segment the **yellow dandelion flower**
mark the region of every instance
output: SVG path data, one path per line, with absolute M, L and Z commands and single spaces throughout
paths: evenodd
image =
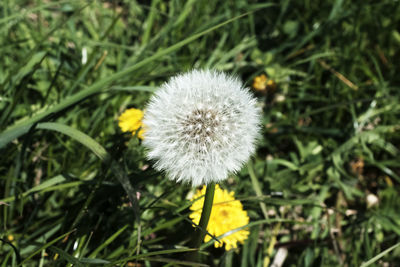
M 217 237 L 230 231 L 248 224 L 249 222 L 249 218 L 240 201 L 234 199 L 234 192 L 230 192 L 222 189 L 216 184 L 213 205 L 207 229 L 209 233 Z M 220 239 L 221 243 L 217 242 L 213 242 L 215 247 L 222 247 L 225 243 L 225 250 L 229 250 L 237 247 L 237 243 L 243 244 L 249 235 L 249 231 L 245 229 L 242 229 Z M 197 190 L 196 194 L 193 196 L 192 200 L 197 199 L 190 208 L 193 212 L 189 215 L 191 219 L 195 224 L 199 224 L 204 200 L 201 196 L 205 195 L 206 187 L 205 185 L 201 190 Z M 206 234 L 204 241 L 207 242 L 211 240 L 210 236 Z
M 274 80 L 270 79 L 264 74 L 261 75 L 257 76 L 256 76 L 253 81 L 253 88 L 258 91 L 274 91 L 276 88 L 276 84 Z
M 255 77 L 253 81 L 253 88 L 257 90 L 262 91 L 266 89 L 266 85 L 267 79 L 266 75 L 262 74 L 263 75 L 257 76 Z
M 142 121 L 143 117 L 143 111 L 139 109 L 131 108 L 126 110 L 120 115 L 118 124 L 122 131 L 125 132 L 132 132 L 132 135 L 136 135 L 135 134 L 139 128 L 141 128 L 140 129 L 137 135 L 139 139 L 143 139 L 143 135 L 144 133 Z
M 14 240 L 14 236 L 11 234 L 7 236 L 7 237 L 9 241 L 13 241 Z

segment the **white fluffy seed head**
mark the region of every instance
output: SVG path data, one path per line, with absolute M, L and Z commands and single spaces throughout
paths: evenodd
M 256 106 L 256 101 L 238 79 L 221 72 L 206 70 L 193 70 L 193 71 L 176 76 L 162 86 L 151 99 L 146 109 L 143 121 L 145 131 L 143 145 L 148 148 L 148 158 L 155 161 L 155 168 L 160 171 L 165 171 L 170 179 L 190 183 L 194 186 L 225 180 L 229 173 L 237 172 L 255 150 L 255 143 L 259 132 L 260 118 L 260 112 Z

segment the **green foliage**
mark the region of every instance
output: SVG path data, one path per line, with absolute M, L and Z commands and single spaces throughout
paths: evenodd
M 230 177 L 222 186 L 235 192 L 250 216 L 250 238 L 234 252 L 214 248 L 212 241 L 202 245 L 203 263 L 212 266 L 262 266 L 271 263 L 286 251 L 284 266 L 353 266 L 394 265 L 400 261 L 400 191 L 400 135 L 400 64 L 396 61 L 400 54 L 400 4 L 396 1 L 277 1 L 266 3 L 259 1 L 108 1 L 92 0 L 80 1 L 6 0 L 0 2 L 0 183 L 0 266 L 113 266 L 194 265 L 185 259 L 193 233 L 193 228 L 188 218 L 190 202 L 187 197 L 194 191 L 189 186 L 172 182 L 152 168 L 138 137 L 121 133 L 116 122 L 120 113 L 130 106 L 143 109 L 152 92 L 171 75 L 194 68 L 214 68 L 239 75 L 250 88 L 256 75 L 265 74 L 277 84 L 277 88 L 254 92 L 264 113 L 261 138 L 256 156 L 237 174 Z

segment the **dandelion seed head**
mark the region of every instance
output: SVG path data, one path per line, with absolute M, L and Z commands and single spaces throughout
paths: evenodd
M 143 122 L 146 126 L 146 130 L 143 145 L 148 148 L 148 158 L 155 161 L 155 169 L 165 171 L 170 179 L 191 183 L 193 187 L 213 181 L 218 182 L 227 178 L 228 174 L 240 170 L 241 166 L 255 150 L 255 143 L 258 136 L 260 113 L 256 105 L 256 101 L 238 79 L 221 72 L 205 70 L 193 70 L 193 71 L 176 76 L 162 86 L 151 99 L 147 107 Z

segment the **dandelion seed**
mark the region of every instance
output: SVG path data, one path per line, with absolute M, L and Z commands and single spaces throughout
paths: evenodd
M 204 70 L 194 70 L 187 73 L 176 76 L 162 86 L 151 99 L 146 111 L 143 121 L 146 126 L 145 138 L 143 143 L 148 149 L 148 158 L 155 161 L 155 168 L 160 171 L 165 171 L 169 179 L 190 183 L 194 186 L 222 181 L 231 173 L 239 171 L 242 165 L 255 150 L 255 144 L 259 129 L 260 112 L 256 106 L 256 101 L 238 79 L 220 72 Z
M 246 225 L 249 223 L 249 218 L 240 201 L 234 199 L 234 192 L 229 192 L 220 188 L 218 185 L 216 185 L 214 197 L 214 201 L 207 229 L 209 233 L 217 237 L 219 236 Z M 214 242 L 214 247 L 222 247 L 225 243 L 225 249 L 228 250 L 236 248 L 238 243 L 243 244 L 250 232 L 246 229 L 241 229 L 220 239 L 221 242 Z M 199 198 L 205 194 L 206 187 L 204 185 L 201 190 L 197 190 L 196 194 L 193 196 L 192 201 L 196 199 L 190 208 L 192 212 L 190 215 L 191 220 L 196 224 L 199 224 L 204 201 L 204 198 Z M 204 241 L 207 242 L 211 240 L 210 235 L 206 235 Z

